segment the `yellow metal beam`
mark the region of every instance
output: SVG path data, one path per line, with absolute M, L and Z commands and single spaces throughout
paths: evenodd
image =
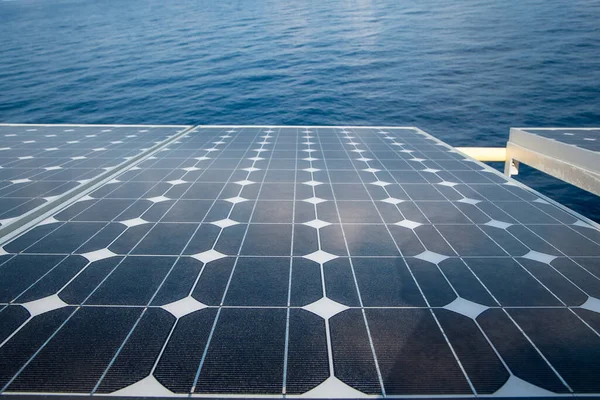
M 457 150 L 479 161 L 488 162 L 502 162 L 506 161 L 506 148 L 502 147 L 456 147 Z

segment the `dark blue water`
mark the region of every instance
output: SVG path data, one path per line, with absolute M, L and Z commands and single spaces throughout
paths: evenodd
M 0 5 L 0 120 L 6 122 L 85 123 L 298 124 L 349 125 L 417 125 L 453 145 L 504 145 L 510 126 L 600 126 L 600 1 L 588 0 L 451 1 L 351 0 L 1 0 Z M 525 172 L 520 176 L 527 183 L 591 217 L 600 220 L 600 202 L 594 197 L 536 173 Z

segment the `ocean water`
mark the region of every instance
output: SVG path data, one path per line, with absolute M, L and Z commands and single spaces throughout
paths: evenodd
M 0 121 L 27 123 L 70 123 L 408 125 L 420 127 L 453 145 L 500 146 L 506 142 L 510 126 L 600 126 L 600 0 L 441 1 L 347 0 L 0 0 Z M 525 168 L 519 179 L 593 219 L 600 220 L 599 198 Z

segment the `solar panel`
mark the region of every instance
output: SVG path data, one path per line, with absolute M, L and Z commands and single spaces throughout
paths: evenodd
M 545 129 L 525 128 L 524 131 L 533 134 L 559 142 L 595 152 L 600 152 L 600 129 L 574 128 L 549 128 Z
M 600 129 L 584 128 L 511 128 L 506 150 L 507 161 L 505 165 L 505 173 L 514 172 L 510 168 L 512 161 L 521 162 L 557 178 L 600 196 Z
M 482 395 L 525 397 L 600 393 L 600 231 L 597 226 L 414 128 L 258 127 L 198 127 L 0 248 L 0 389 L 3 394 L 84 394 L 126 396 L 295 396 L 314 397 L 411 396 L 472 397 Z
M 186 127 L 128 126 L 87 126 L 69 125 L 59 126 L 37 125 L 0 125 L 0 226 L 4 227 L 20 219 L 21 216 L 55 200 L 67 192 L 82 185 L 115 168 L 126 160 L 141 153 L 143 148 L 149 148 Z

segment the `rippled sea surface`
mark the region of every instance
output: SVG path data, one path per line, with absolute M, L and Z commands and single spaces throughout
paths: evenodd
M 502 146 L 511 126 L 600 126 L 600 0 L 577 0 L 461 1 L 339 0 L 0 0 L 0 121 L 30 123 L 105 123 L 399 125 L 416 125 L 453 145 Z M 535 172 L 524 171 L 519 179 L 594 219 L 600 220 L 600 203 L 597 198 Z

